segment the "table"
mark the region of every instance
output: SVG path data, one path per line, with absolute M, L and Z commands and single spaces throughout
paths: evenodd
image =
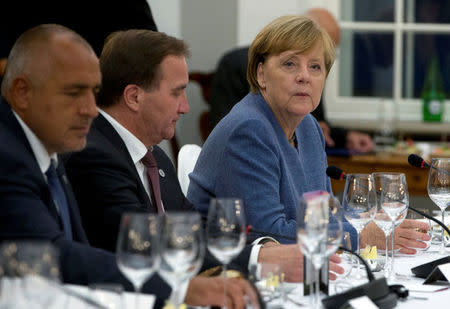
M 395 269 L 396 273 L 400 274 L 404 279 L 394 282 L 389 282 L 389 284 L 397 283 L 405 285 L 407 288 L 417 284 L 421 285 L 425 279 L 417 278 L 411 274 L 410 269 L 414 267 L 443 257 L 437 253 L 438 249 L 438 245 L 434 245 L 429 248 L 430 252 L 419 252 L 418 254 L 409 256 L 403 255 L 395 258 Z M 450 289 L 438 292 L 416 292 L 410 291 L 410 296 L 426 297 L 428 300 L 422 300 L 410 298 L 403 301 L 398 301 L 396 308 L 420 309 L 429 308 L 429 309 L 448 308 L 450 303 Z M 282 307 L 288 309 L 301 308 L 308 308 L 308 299 L 301 297 L 303 289 L 302 284 L 297 284 L 297 286 L 288 296 L 295 297 L 307 306 L 298 306 L 288 301 Z M 367 279 L 357 282 L 351 282 L 354 286 L 367 282 Z M 330 281 L 330 293 L 334 294 L 334 289 L 332 281 Z M 377 278 L 383 276 L 383 272 L 374 273 Z
M 128 292 L 117 294 L 106 291 L 95 291 L 85 286 L 67 284 L 63 285 L 57 284 L 40 277 L 31 276 L 27 276 L 22 278 L 16 277 L 15 278 L 3 277 L 0 283 L 0 308 L 21 309 L 35 308 L 56 309 L 64 308 L 69 309 L 77 309 L 81 308 L 90 309 L 98 309 L 100 305 L 110 308 L 135 308 L 136 294 Z M 141 294 L 139 297 L 139 308 L 152 308 L 155 300 L 155 296 Z M 90 301 L 91 299 L 95 302 Z
M 410 195 L 418 195 L 427 196 L 428 169 L 421 169 L 410 166 L 407 160 L 408 155 L 393 155 L 380 153 L 380 154 L 359 155 L 355 155 L 348 157 L 328 156 L 328 164 L 329 166 L 333 165 L 339 167 L 346 173 L 361 173 L 384 172 L 390 171 L 404 173 L 408 184 L 408 188 Z M 337 193 L 344 191 L 345 181 L 331 180 L 332 184 L 333 192 Z

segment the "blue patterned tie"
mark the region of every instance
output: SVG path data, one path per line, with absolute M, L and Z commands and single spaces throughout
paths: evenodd
M 63 224 L 64 232 L 66 239 L 72 240 L 73 239 L 72 235 L 72 231 L 68 205 L 65 193 L 57 174 L 55 167 L 55 163 L 54 160 L 51 160 L 51 164 L 46 173 L 47 178 L 49 187 L 53 200 L 57 207 Z

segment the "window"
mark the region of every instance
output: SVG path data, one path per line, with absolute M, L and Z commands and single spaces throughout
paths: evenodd
M 450 0 L 339 0 L 338 13 L 341 30 L 341 39 L 338 58 L 328 79 L 325 95 L 327 118 L 333 123 L 345 126 L 352 119 L 355 127 L 377 129 L 378 111 L 383 101 L 393 100 L 398 130 L 406 132 L 441 133 L 444 129 L 450 134 Z M 443 87 L 446 98 L 442 123 L 422 123 L 422 105 L 421 94 L 430 61 L 434 56 L 440 64 Z

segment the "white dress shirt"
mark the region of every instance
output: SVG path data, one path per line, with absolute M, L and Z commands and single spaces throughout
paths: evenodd
M 128 130 L 124 127 L 116 120 L 111 116 L 103 110 L 99 109 L 99 111 L 114 128 L 120 136 L 124 142 L 127 149 L 135 165 L 138 172 L 140 178 L 150 198 L 150 189 L 148 180 L 146 176 L 146 171 L 144 166 L 141 161 L 147 152 L 147 149 L 143 143 Z M 257 265 L 257 259 L 262 245 L 255 245 L 263 239 L 267 239 L 267 237 L 263 237 L 257 239 L 254 243 L 250 255 L 248 269 L 252 269 L 252 265 Z M 182 288 L 187 290 L 187 285 Z M 258 271 L 259 274 L 259 268 Z
M 18 115 L 17 115 L 13 109 L 13 113 L 18 121 L 23 130 L 30 145 L 43 175 L 46 180 L 47 180 L 46 174 L 45 174 L 49 167 L 50 167 L 51 159 L 55 160 L 55 163 L 58 163 L 57 155 L 56 153 L 50 154 L 48 152 L 43 144 L 39 139 Z
M 99 109 L 99 111 L 105 118 L 114 128 L 117 132 L 123 141 L 134 163 L 139 176 L 142 183 L 149 197 L 151 197 L 151 193 L 150 186 L 146 173 L 146 169 L 144 165 L 141 161 L 144 157 L 148 150 L 144 144 L 135 136 L 110 115 L 103 110 Z

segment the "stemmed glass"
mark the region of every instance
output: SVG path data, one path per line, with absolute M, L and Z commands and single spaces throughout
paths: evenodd
M 226 273 L 227 267 L 231 260 L 241 252 L 245 245 L 246 240 L 245 227 L 245 217 L 242 199 L 230 198 L 212 198 L 210 204 L 207 220 L 207 247 L 212 254 L 222 263 L 223 267 L 222 273 L 224 282 L 224 291 L 223 308 L 226 308 Z
M 170 304 L 178 308 L 183 302 L 179 294 L 179 286 L 188 280 L 197 273 L 200 268 L 203 261 L 205 246 L 203 235 L 202 222 L 199 214 L 192 212 L 166 212 L 165 216 L 161 218 L 161 246 L 160 250 L 161 258 L 161 265 L 159 271 L 162 277 L 171 283 L 172 289 Z
M 405 218 L 409 204 L 409 195 L 405 175 L 402 173 L 373 173 L 373 179 L 374 177 L 376 191 L 379 199 L 379 205 L 391 220 L 391 231 L 392 242 L 391 240 L 392 251 L 391 270 L 394 266 L 394 244 L 396 223 L 401 224 Z M 395 276 L 392 270 L 389 276 Z
M 347 232 L 347 238 L 345 237 L 343 229 L 343 210 L 340 203 L 338 199 L 334 197 L 330 197 L 328 202 L 329 214 L 328 235 L 326 245 L 326 258 L 323 262 L 327 262 L 329 257 L 336 252 L 341 245 L 347 243 L 347 247 L 351 248 L 350 237 Z M 351 270 L 346 274 L 348 275 Z
M 59 261 L 59 252 L 50 242 L 44 241 L 8 241 L 1 244 L 0 247 L 1 274 L 11 277 L 24 277 L 28 275 L 39 276 L 55 282 L 60 282 Z
M 391 219 L 385 211 L 380 207 L 379 207 L 375 216 L 374 219 L 375 224 L 382 230 L 385 236 L 385 258 L 384 269 L 385 277 L 388 278 L 389 276 L 389 270 L 390 270 L 388 262 L 388 252 L 389 244 L 388 246 L 389 238 L 389 234 L 391 233 L 392 225 L 392 221 Z
M 152 276 L 159 265 L 160 259 L 158 246 L 160 229 L 158 216 L 154 215 L 142 213 L 125 213 L 122 216 L 118 238 L 116 254 L 117 264 L 120 270 L 130 281 L 133 285 L 136 293 L 135 302 L 136 308 L 138 308 L 140 291 L 144 283 Z
M 441 209 L 442 215 L 442 222 L 444 223 L 445 210 L 450 204 L 450 158 L 433 158 L 431 164 L 429 173 L 428 182 L 427 188 L 430 199 Z M 446 253 L 445 246 L 444 229 L 442 229 L 442 241 L 439 253 L 444 254 Z
M 369 224 L 374 218 L 377 211 L 377 204 L 373 177 L 369 174 L 348 174 L 346 178 L 346 182 L 343 195 L 343 209 L 344 215 L 347 220 L 357 231 L 357 248 L 356 252 L 359 253 L 360 249 L 360 234 L 367 224 Z M 357 263 L 356 278 L 358 279 L 362 277 L 360 271 L 360 262 L 358 258 Z
M 394 238 L 395 234 L 394 232 L 397 227 L 404 221 L 406 217 L 408 212 L 408 208 L 405 208 L 397 217 L 394 222 L 394 225 L 393 230 L 391 234 L 392 239 L 391 254 L 392 257 L 390 265 L 390 273 L 389 271 L 390 277 L 387 277 L 393 280 L 397 279 L 397 275 L 394 271 L 394 258 L 395 252 L 399 250 L 400 249 L 395 250 L 394 243 Z
M 306 194 L 301 198 L 297 216 L 297 241 L 301 251 L 311 263 L 314 269 L 314 282 L 315 286 L 311 304 L 320 309 L 320 300 L 319 271 L 322 266 L 329 256 L 335 252 L 342 240 L 342 214 L 337 199 L 326 195 L 310 195 Z
M 58 287 L 61 278 L 59 268 L 59 251 L 50 242 L 37 240 L 24 240 L 22 241 L 9 241 L 3 242 L 0 246 L 0 277 L 4 276 L 9 277 L 17 277 L 21 278 L 19 287 L 24 295 L 28 305 L 34 304 L 36 306 L 49 307 L 55 297 L 54 293 L 44 292 L 51 287 Z

